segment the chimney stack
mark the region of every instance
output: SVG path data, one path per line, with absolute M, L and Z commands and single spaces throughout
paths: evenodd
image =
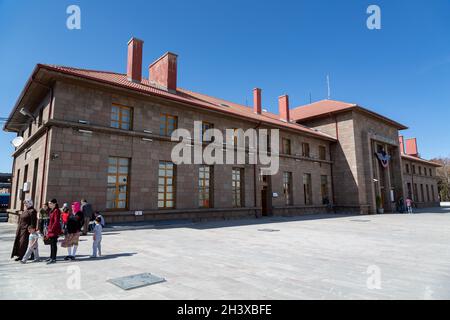
M 176 91 L 177 85 L 177 55 L 170 52 L 168 52 L 158 59 L 149 66 L 149 71 L 150 75 L 149 77 L 150 81 L 154 82 L 158 85 L 170 91 Z
M 400 147 L 401 154 L 405 154 L 404 139 L 404 137 L 403 136 L 399 136 L 399 149 Z
M 291 121 L 290 120 L 289 107 L 289 99 L 288 95 L 284 95 L 279 97 L 279 108 L 280 120 L 287 122 Z
M 262 106 L 261 93 L 261 89 L 259 88 L 254 88 L 253 91 L 253 103 L 254 101 L 253 109 L 255 113 L 260 115 L 262 111 Z
M 138 82 L 140 83 L 142 79 L 142 59 L 143 45 L 143 41 L 133 37 L 128 43 L 128 49 L 127 72 L 127 77 L 129 81 Z
M 419 156 L 416 138 L 406 139 L 406 154 L 417 157 Z

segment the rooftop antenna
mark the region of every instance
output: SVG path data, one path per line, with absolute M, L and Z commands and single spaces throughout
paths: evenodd
M 331 94 L 330 83 L 330 79 L 328 74 L 327 77 L 327 88 L 328 92 L 327 99 L 330 100 Z

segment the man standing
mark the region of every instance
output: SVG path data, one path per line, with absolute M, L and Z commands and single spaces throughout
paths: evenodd
M 91 204 L 88 203 L 86 199 L 82 199 L 81 202 L 81 210 L 83 214 L 84 220 L 82 235 L 87 235 L 88 231 L 89 223 L 92 219 L 93 217 L 93 210 Z

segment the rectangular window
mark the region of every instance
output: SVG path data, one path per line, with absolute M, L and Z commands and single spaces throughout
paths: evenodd
M 302 143 L 302 156 L 304 157 L 308 157 L 309 159 L 310 155 L 310 148 L 309 143 Z
M 158 208 L 162 209 L 175 208 L 175 166 L 172 162 L 166 161 L 159 161 L 158 182 Z
M 406 173 L 409 174 L 410 172 L 409 164 L 406 164 L 405 166 L 406 170 Z
M 213 127 L 215 126 L 211 123 L 207 122 L 202 122 L 202 132 L 203 142 L 211 142 L 212 140 L 212 138 L 210 134 L 206 133 L 207 130 L 215 128 Z
M 319 146 L 319 159 L 322 160 L 326 160 L 326 147 L 322 146 Z
M 23 181 L 21 188 L 22 189 L 24 185 L 27 181 L 28 177 L 28 165 L 26 165 L 24 170 L 24 174 Z M 26 200 L 21 197 L 21 210 L 24 210 L 24 204 L 23 200 Z
M 39 112 L 38 123 L 39 128 L 42 125 L 43 121 L 43 114 L 44 108 L 42 107 Z
M 412 165 L 412 173 L 415 174 L 416 174 L 416 169 L 415 165 Z
M 424 191 L 423 184 L 420 184 L 421 196 L 421 201 L 424 202 L 425 202 Z
M 435 194 L 434 185 L 431 185 L 431 189 L 432 199 L 433 202 L 436 201 Z
M 17 175 L 15 179 L 16 186 L 15 190 L 16 188 L 14 195 L 15 193 L 14 202 L 12 207 L 13 209 L 17 209 L 17 207 L 16 207 L 19 197 L 20 187 L 19 189 L 20 181 L 20 169 L 17 170 Z
M 127 209 L 128 207 L 129 174 L 130 160 L 129 158 L 109 157 L 108 162 L 107 192 L 107 200 L 106 209 Z
M 285 199 L 285 204 L 287 205 L 291 205 L 293 204 L 292 193 L 292 173 L 290 172 L 283 172 L 283 191 Z
M 112 105 L 111 114 L 111 127 L 126 130 L 131 130 L 132 128 L 132 109 L 129 107 L 128 107 L 115 104 Z
M 303 179 L 304 197 L 304 201 L 305 205 L 312 205 L 312 191 L 311 178 L 311 174 L 307 173 L 306 173 L 304 174 L 303 175 Z
M 411 183 L 407 183 L 407 188 L 408 196 L 411 200 L 412 198 L 412 196 Z
M 432 174 L 432 169 L 430 167 L 429 171 L 429 175 L 431 178 Z
M 177 128 L 178 121 L 178 117 L 176 116 L 171 115 L 167 114 L 161 114 L 160 117 L 160 135 L 165 136 L 171 136 L 171 135 Z
M 422 167 L 420 166 L 418 167 L 419 173 L 419 175 L 422 175 Z
M 324 204 L 325 205 L 329 203 L 329 199 L 328 182 L 328 176 L 326 175 L 321 175 L 321 186 L 322 204 Z
M 284 138 L 282 138 L 282 154 L 292 155 L 291 154 L 291 143 L 290 139 Z
M 232 171 L 232 195 L 233 207 L 243 207 L 244 205 L 243 181 L 244 175 L 244 170 L 240 168 L 233 168 Z
M 426 187 L 427 201 L 430 202 L 430 197 L 429 186 L 427 183 Z
M 199 167 L 199 208 L 209 208 L 213 207 L 212 203 L 213 179 L 213 166 L 203 165 Z
M 413 201 L 414 201 L 418 202 L 419 201 L 418 196 L 418 190 L 417 185 L 415 182 L 413 185 L 413 193 L 414 197 Z
M 34 202 L 35 204 L 39 202 L 35 199 L 36 194 L 36 190 L 37 184 L 38 172 L 39 160 L 37 157 L 34 162 L 33 174 L 32 187 L 31 198 Z

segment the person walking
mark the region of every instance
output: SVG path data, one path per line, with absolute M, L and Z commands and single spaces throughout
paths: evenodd
M 408 214 L 413 214 L 413 209 L 412 207 L 413 203 L 412 198 L 411 200 L 409 196 L 406 200 L 406 202 L 407 210 Z
M 83 220 L 80 203 L 75 201 L 72 205 L 72 212 L 67 222 L 67 232 L 65 237 L 61 245 L 62 247 L 66 247 L 68 251 L 68 255 L 63 260 L 75 260 L 76 252 L 77 251 L 81 227 L 84 221 Z
M 84 223 L 83 226 L 83 230 L 82 234 L 85 235 L 87 235 L 89 226 L 89 222 L 93 219 L 93 210 L 91 204 L 88 203 L 86 199 L 82 199 L 81 202 L 81 210 L 83 214 Z
M 48 264 L 56 263 L 57 251 L 57 246 L 58 238 L 62 232 L 60 220 L 61 216 L 61 213 L 56 199 L 52 199 L 49 203 L 50 211 L 51 209 L 47 236 L 50 241 L 51 252 L 50 257 L 47 261 L 47 265 Z
M 46 235 L 46 231 L 48 226 L 50 209 L 49 208 L 47 203 L 44 203 L 38 213 L 38 225 L 37 225 L 39 233 L 44 236 Z
M 28 248 L 22 260 L 21 261 L 22 264 L 25 264 L 29 258 L 33 255 L 34 255 L 34 261 L 32 262 L 40 262 L 39 252 L 38 247 L 38 243 L 39 235 L 37 231 L 35 226 L 30 225 L 28 228 L 29 236 L 29 241 Z
M 11 258 L 17 257 L 14 261 L 21 261 L 26 253 L 28 246 L 29 238 L 29 234 L 28 227 L 32 226 L 36 227 L 37 223 L 37 213 L 33 206 L 33 201 L 30 199 L 23 201 L 26 209 L 22 214 L 20 214 L 17 228 L 16 235 L 11 256 Z
M 93 232 L 93 253 L 91 257 L 92 258 L 101 257 L 101 249 L 102 233 L 102 229 L 100 216 L 95 219 L 95 226 Z

